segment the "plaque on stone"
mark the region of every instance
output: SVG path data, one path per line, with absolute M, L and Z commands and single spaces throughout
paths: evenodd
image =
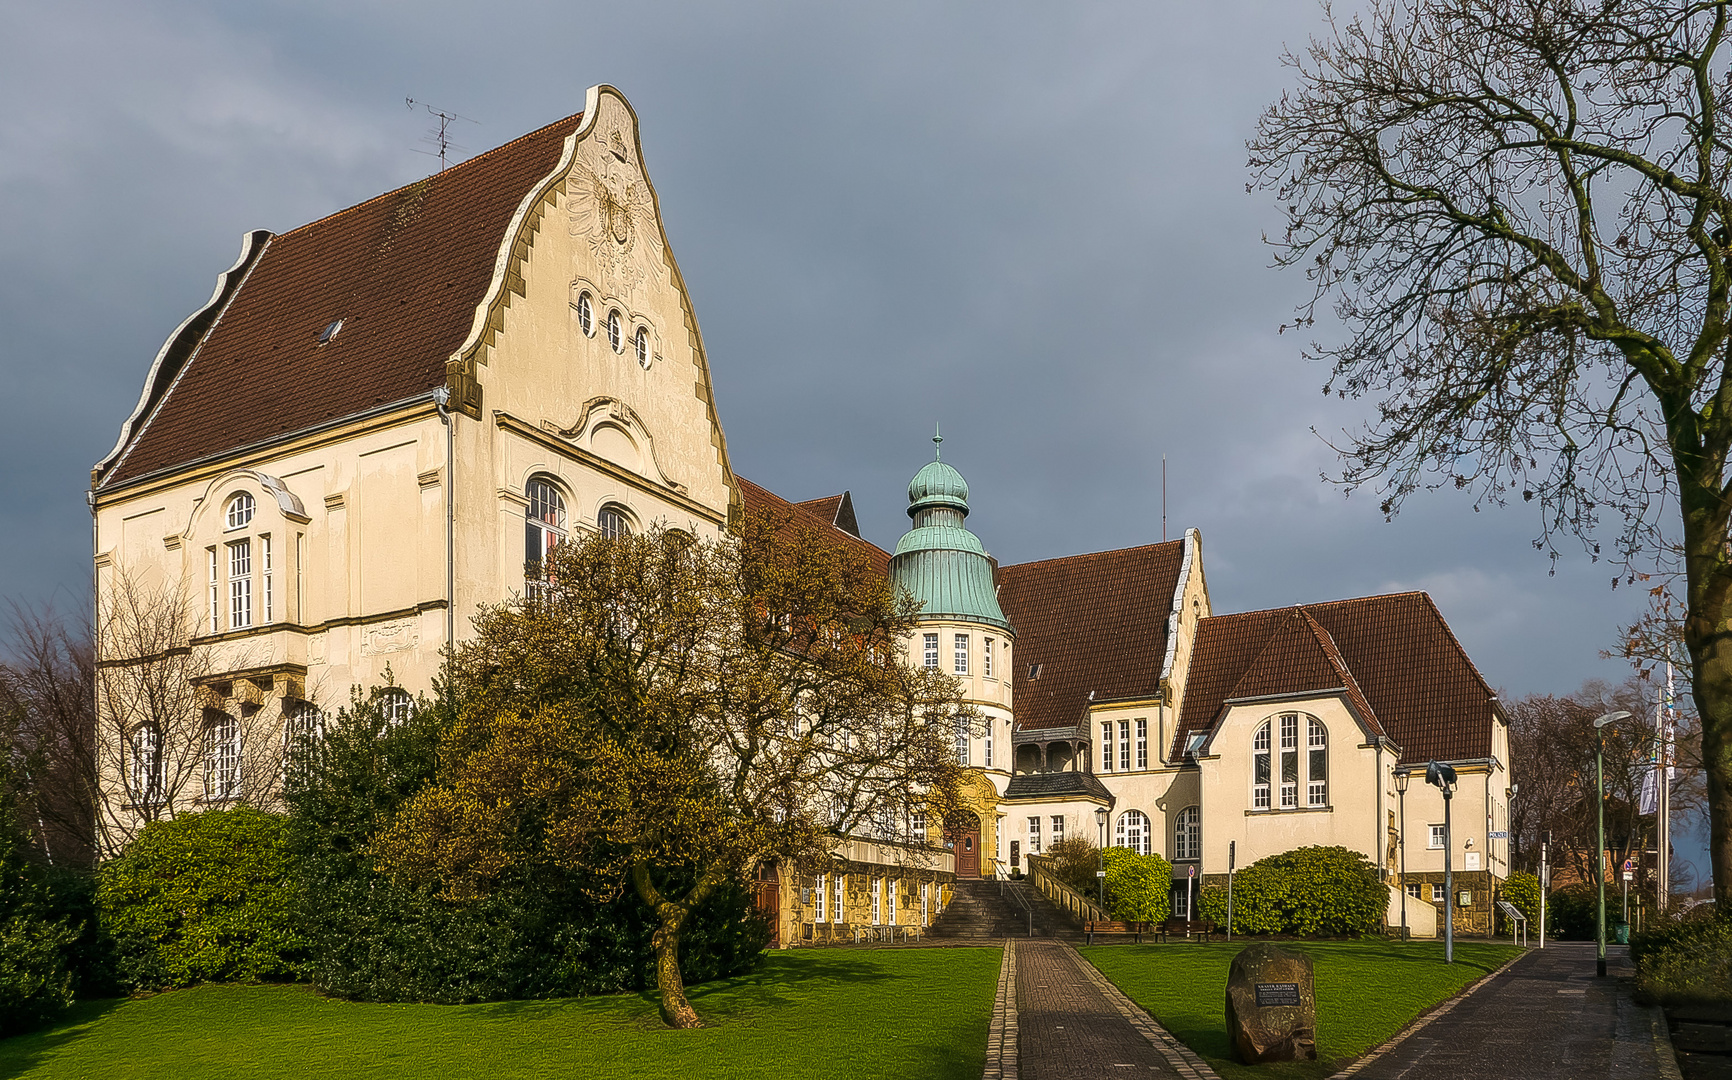
M 1316 1030 L 1314 985 L 1311 958 L 1268 944 L 1255 944 L 1241 951 L 1232 959 L 1226 994 L 1226 1016 L 1228 1032 L 1237 1059 L 1248 1064 L 1316 1058 L 1315 1034 Z

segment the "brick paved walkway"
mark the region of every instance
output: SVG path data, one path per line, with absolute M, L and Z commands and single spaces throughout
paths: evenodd
M 1503 1080 L 1512 1076 L 1530 1080 L 1675 1080 L 1679 1074 L 1662 1033 L 1664 1022 L 1658 1010 L 1638 1007 L 1630 997 L 1628 981 L 1632 971 L 1624 948 L 1613 949 L 1607 979 L 1596 978 L 1592 944 L 1562 943 L 1534 951 L 1376 1058 L 1338 1075 L 1356 1080 Z
M 1095 981 L 1073 949 L 1057 942 L 1035 939 L 1016 942 L 1015 987 L 1021 1080 L 1090 1080 L 1107 1077 L 1180 1077 L 1139 1029 L 1134 1026 Z

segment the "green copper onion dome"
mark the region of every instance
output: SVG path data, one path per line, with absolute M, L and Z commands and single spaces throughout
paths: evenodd
M 1011 630 L 996 599 L 992 562 L 977 537 L 962 524 L 968 513 L 968 487 L 961 474 L 936 458 L 920 470 L 909 484 L 909 513 L 914 527 L 900 539 L 891 562 L 891 579 L 923 603 L 921 618 L 949 619 L 987 624 Z

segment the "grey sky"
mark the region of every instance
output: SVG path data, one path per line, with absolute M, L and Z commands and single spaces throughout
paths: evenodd
M 1366 408 L 1321 397 L 1322 377 L 1276 329 L 1305 290 L 1299 275 L 1271 270 L 1259 235 L 1277 224 L 1267 195 L 1246 192 L 1243 143 L 1260 109 L 1286 85 L 1278 53 L 1316 28 L 1318 9 L 1302 2 L 953 5 L 270 3 L 0 2 L 0 360 L 10 392 L 0 443 L 0 595 L 83 600 L 89 589 L 87 470 L 110 446 L 160 342 L 208 293 L 248 228 L 288 229 L 416 178 L 437 166 L 420 148 L 429 117 L 403 107 L 406 94 L 477 120 L 453 132 L 471 154 L 577 110 L 590 83 L 618 85 L 639 110 L 648 165 L 703 328 L 736 470 L 792 499 L 852 489 L 867 535 L 889 547 L 906 526 L 902 492 L 942 421 L 946 454 L 972 484 L 975 531 L 1007 563 L 1160 539 L 1160 454 L 1170 460 L 1169 535 L 1199 526 L 1218 612 L 1413 588 L 1429 589 L 1489 680 L 1511 693 L 1571 691 L 1586 677 L 1622 678 L 1623 666 L 1598 659 L 1639 599 L 1609 588 L 1613 570 L 1573 556 L 1549 577 L 1531 507 L 1476 513 L 1459 494 L 1418 496 L 1392 525 L 1365 494 L 1349 499 L 1317 479 L 1332 457 L 1311 430 L 1339 431 Z

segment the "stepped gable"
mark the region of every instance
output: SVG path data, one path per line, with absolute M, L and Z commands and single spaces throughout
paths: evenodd
M 1158 692 L 1167 647 L 1168 621 L 1183 562 L 1185 540 L 1041 561 L 1000 568 L 999 602 L 1016 632 L 1013 705 L 1019 729 L 1073 726 L 1085 719 L 1091 690 L 1096 701 L 1153 698 Z
M 803 501 L 793 504 L 829 521 L 838 528 L 858 538 L 861 534 L 849 491 L 845 491 L 840 494 L 817 499 Z
M 815 504 L 829 503 L 836 499 L 847 500 L 847 495 L 799 503 L 791 502 L 744 478 L 736 476 L 740 489 L 744 512 L 749 513 L 767 512 L 779 516 L 792 516 L 835 529 L 845 545 L 862 553 L 875 571 L 885 576 L 889 576 L 890 558 L 889 553 L 860 537 L 857 531 L 850 531 L 836 522 L 834 515 L 828 516 L 811 508 Z
M 1422 764 L 1431 759 L 1455 761 L 1489 757 L 1495 698 L 1427 594 L 1414 592 L 1211 617 L 1200 622 L 1172 752 L 1180 755 L 1189 735 L 1211 731 L 1230 700 L 1341 688 L 1374 732 L 1384 733 L 1401 747 L 1400 764 Z
M 147 401 L 127 444 L 99 482 L 104 487 L 425 393 L 446 382 L 445 361 L 462 345 L 489 285 L 507 228 L 522 198 L 560 162 L 564 140 L 580 126 L 581 114 L 566 118 L 446 170 L 269 240 L 177 374 L 159 373 L 155 401 Z M 320 331 L 339 318 L 343 326 L 329 345 L 319 345 Z

